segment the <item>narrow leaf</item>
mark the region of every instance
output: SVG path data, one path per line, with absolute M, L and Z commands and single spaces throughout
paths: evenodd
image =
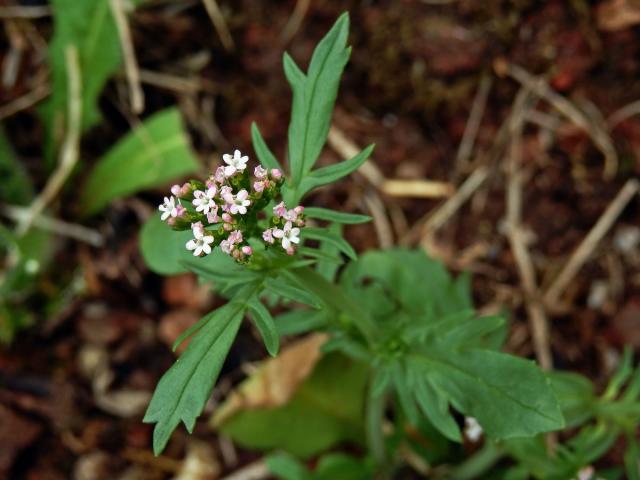
M 331 29 L 315 48 L 306 78 L 287 54 L 284 58 L 285 73 L 294 93 L 292 113 L 289 128 L 289 157 L 292 181 L 295 186 L 299 185 L 305 174 L 310 171 L 317 159 L 326 141 L 341 75 L 350 55 L 350 49 L 346 48 L 349 25 L 349 16 L 345 13 L 339 18 Z
M 323 185 L 333 183 L 357 170 L 368 158 L 371 154 L 375 146 L 372 144 L 351 159 L 332 165 L 318 169 L 305 176 L 301 182 L 298 195 L 302 196 L 311 190 Z
M 422 412 L 438 431 L 442 433 L 447 438 L 458 443 L 462 441 L 460 430 L 455 420 L 449 412 L 448 403 L 443 394 L 434 389 L 428 381 L 418 380 L 414 388 L 414 393 L 418 404 Z
M 365 215 L 345 213 L 328 209 L 316 207 L 305 207 L 304 214 L 309 217 L 341 224 L 357 224 L 366 223 L 372 220 L 372 217 Z
M 257 156 L 262 166 L 268 169 L 278 169 L 282 172 L 282 167 L 275 156 L 271 151 L 262 136 L 256 123 L 254 121 L 251 126 L 252 143 Z
M 358 257 L 355 251 L 345 239 L 339 235 L 325 229 L 313 228 L 308 227 L 301 230 L 301 235 L 302 237 L 326 242 L 336 247 L 340 251 L 350 258 L 354 260 Z
M 292 282 L 281 275 L 280 277 L 267 279 L 265 283 L 266 288 L 276 294 L 287 299 L 317 308 L 321 303 L 319 299 L 313 294 L 291 283 Z
M 251 317 L 263 340 L 268 353 L 272 356 L 276 356 L 279 350 L 280 342 L 280 338 L 274 322 L 274 320 L 270 313 L 260 301 L 254 297 L 248 304 L 251 313 Z

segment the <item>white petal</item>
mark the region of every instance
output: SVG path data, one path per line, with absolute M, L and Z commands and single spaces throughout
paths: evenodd
M 194 251 L 193 255 L 195 256 L 199 256 L 202 252 L 203 247 L 201 246 L 203 245 L 198 245 Z
M 299 228 L 296 227 L 291 229 L 291 236 L 299 236 L 300 232 L 300 228 Z
M 288 250 L 290 248 L 291 244 L 291 242 L 289 238 L 287 237 L 283 237 L 282 240 L 282 247 L 286 250 Z
M 237 211 L 242 215 L 246 214 L 247 212 L 247 210 L 245 206 L 244 205 L 240 205 L 238 206 L 237 207 Z
M 284 231 L 280 229 L 274 229 L 272 235 L 276 238 L 283 238 L 284 236 Z
M 197 245 L 196 241 L 192 239 L 186 243 L 186 248 L 189 250 L 193 250 L 195 249 Z
M 289 237 L 290 242 L 297 244 L 299 244 L 300 240 L 298 237 L 292 235 L 292 236 Z
M 205 254 L 209 254 L 211 253 L 211 249 L 210 245 L 209 245 L 205 243 L 202 247 L 202 252 L 203 250 Z
M 236 169 L 235 167 L 230 165 L 224 168 L 225 176 L 229 177 L 233 175 L 236 171 Z
M 206 236 L 202 239 L 204 243 L 208 245 L 209 244 L 213 243 L 214 239 L 214 237 L 212 236 Z

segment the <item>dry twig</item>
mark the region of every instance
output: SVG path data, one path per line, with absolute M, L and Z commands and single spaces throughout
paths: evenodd
M 51 91 L 50 86 L 46 85 L 40 85 L 24 95 L 0 107 L 0 121 L 11 116 L 36 104 L 48 96 Z
M 247 465 L 222 479 L 223 480 L 263 480 L 271 477 L 271 473 L 264 460 L 259 460 Z
M 144 109 L 144 93 L 140 84 L 140 75 L 130 31 L 123 4 L 123 0 L 109 0 L 110 7 L 116 24 L 123 53 L 126 74 L 128 82 L 130 95 L 131 107 L 134 114 L 139 115 Z
M 234 42 L 222 13 L 216 0 L 202 0 L 207 12 L 222 43 L 225 50 L 230 51 L 234 50 Z
M 47 182 L 42 192 L 35 198 L 23 220 L 16 226 L 16 233 L 21 236 L 28 231 L 34 221 L 58 193 L 76 164 L 79 156 L 79 145 L 81 129 L 82 103 L 82 93 L 81 74 L 78 59 L 78 52 L 75 46 L 71 45 L 66 48 L 65 53 L 69 93 L 66 134 L 61 149 L 59 164 Z
M 628 104 L 611 114 L 606 121 L 607 126 L 611 131 L 618 125 L 627 119 L 635 115 L 640 114 L 640 100 L 638 100 Z
M 33 19 L 51 16 L 53 12 L 51 7 L 43 5 L 44 6 L 0 6 L 0 19 L 4 19 L 8 18 L 13 19 Z
M 283 46 L 288 44 L 300 28 L 310 5 L 310 0 L 297 0 L 294 10 L 291 16 L 288 20 L 280 36 L 280 42 Z
M 618 167 L 618 157 L 608 132 L 597 123 L 593 121 L 582 111 L 567 99 L 553 90 L 544 79 L 534 76 L 519 66 L 512 64 L 506 64 L 506 71 L 508 75 L 540 97 L 546 100 L 553 107 L 573 123 L 587 132 L 605 157 L 604 176 L 609 179 L 615 175 Z
M 508 162 L 508 181 L 506 193 L 507 217 L 507 234 L 525 294 L 525 298 L 536 357 L 541 367 L 548 370 L 552 368 L 552 358 L 549 340 L 549 330 L 548 321 L 544 308 L 539 299 L 539 293 L 533 264 L 527 247 L 525 230 L 522 225 L 522 199 L 523 187 L 522 156 L 522 132 L 526 113 L 530 108 L 531 95 L 529 89 L 523 88 L 517 98 L 509 128 L 511 139 Z
M 482 117 L 483 116 L 492 83 L 492 77 L 488 74 L 484 74 L 481 80 L 473 102 L 469 116 L 456 156 L 456 163 L 457 170 L 460 170 L 468 164 L 475 142 Z
M 640 182 L 635 177 L 627 181 L 587 235 L 577 247 L 561 271 L 546 292 L 544 296 L 544 301 L 547 306 L 554 306 L 559 300 L 561 295 L 596 248 L 598 244 L 612 226 L 627 205 L 640 189 Z

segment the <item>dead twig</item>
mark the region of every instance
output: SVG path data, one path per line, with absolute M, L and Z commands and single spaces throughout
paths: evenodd
M 34 19 L 52 16 L 53 11 L 50 6 L 0 6 L 0 19 Z
M 640 114 L 640 100 L 637 100 L 628 104 L 611 114 L 606 121 L 607 126 L 609 130 L 612 130 L 621 123 L 631 117 L 635 115 Z
M 224 477 L 222 480 L 263 480 L 271 477 L 272 475 L 264 460 L 259 460 L 250 464 L 249 464 L 229 475 Z
M 207 12 L 222 43 L 225 50 L 230 51 L 234 50 L 234 42 L 222 13 L 216 0 L 202 0 Z
M 523 185 L 522 158 L 522 133 L 526 112 L 530 109 L 531 95 L 529 89 L 523 88 L 517 98 L 509 128 L 511 140 L 508 158 L 508 180 L 506 192 L 507 218 L 507 237 L 516 262 L 518 272 L 525 295 L 525 299 L 536 357 L 541 367 L 547 370 L 552 368 L 552 358 L 549 340 L 549 331 L 548 320 L 542 304 L 539 299 L 539 295 L 534 266 L 528 250 L 525 231 L 522 225 L 522 207 Z
M 79 156 L 79 145 L 81 130 L 82 102 L 82 94 L 81 74 L 78 59 L 78 52 L 76 46 L 70 45 L 65 50 L 66 65 L 68 80 L 69 98 L 67 108 L 67 126 L 64 141 L 61 148 L 59 164 L 47 182 L 42 192 L 35 198 L 23 220 L 16 226 L 16 232 L 19 236 L 25 234 L 29 229 L 34 221 L 59 192 L 76 164 Z
M 456 156 L 455 164 L 458 171 L 463 169 L 469 163 L 479 128 L 481 120 L 485 110 L 486 104 L 492 84 L 492 77 L 488 74 L 484 74 L 482 77 L 476 93 L 460 144 Z
M 332 148 L 345 159 L 351 158 L 358 154 L 360 150 L 356 144 L 348 138 L 341 130 L 334 126 L 329 129 L 328 140 L 328 145 Z M 386 178 L 370 158 L 358 169 L 358 173 L 362 174 L 372 185 L 381 189 Z
M 51 90 L 49 85 L 40 85 L 24 95 L 0 107 L 0 121 L 1 121 L 21 111 L 29 108 L 36 104 L 45 98 L 50 94 Z
M 600 241 L 612 226 L 627 205 L 640 189 L 640 182 L 635 177 L 627 181 L 587 235 L 577 247 L 559 274 L 547 290 L 544 296 L 544 301 L 546 305 L 551 307 L 557 304 L 562 294 L 584 264 L 595 250 Z
M 295 35 L 300 28 L 310 5 L 310 0 L 297 0 L 294 10 L 291 16 L 284 27 L 280 36 L 280 44 L 283 46 L 287 45 Z
M 144 93 L 141 87 L 140 80 L 140 74 L 128 22 L 126 17 L 123 0 L 109 0 L 109 2 L 118 32 L 119 37 L 124 59 L 125 71 L 128 83 L 130 95 L 131 107 L 134 114 L 138 115 L 144 111 Z
M 388 179 L 383 182 L 381 190 L 386 194 L 390 196 L 399 197 L 426 198 L 441 198 L 450 196 L 455 192 L 455 188 L 450 182 L 444 182 L 428 180 L 412 180 Z
M 392 232 L 393 231 L 385 207 L 384 203 L 374 189 L 370 188 L 364 193 L 363 200 L 373 218 L 374 227 L 377 235 L 380 248 L 384 249 L 391 248 L 394 243 Z
M 33 226 L 61 236 L 72 238 L 99 248 L 104 245 L 104 237 L 98 232 L 81 225 L 65 222 L 39 214 L 32 221 Z M 18 223 L 25 221 L 30 214 L 30 208 L 9 205 L 5 205 L 2 209 L 2 214 L 8 218 Z
M 510 64 L 506 64 L 506 73 L 512 78 L 529 89 L 534 93 L 545 100 L 553 107 L 573 123 L 587 132 L 596 146 L 600 149 L 605 158 L 604 174 L 605 178 L 610 179 L 615 175 L 618 167 L 618 157 L 612 141 L 607 131 L 595 122 L 590 119 L 587 115 L 566 98 L 553 90 L 544 79 L 534 76 L 518 65 Z

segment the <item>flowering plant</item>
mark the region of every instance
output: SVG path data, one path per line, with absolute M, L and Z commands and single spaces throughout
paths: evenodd
M 509 455 L 525 464 L 524 447 L 543 453 L 540 433 L 562 429 L 573 405 L 560 396 L 573 386 L 541 371 L 533 362 L 500 352 L 507 331 L 502 316 L 478 316 L 473 309 L 467 275 L 452 279 L 442 267 L 419 251 L 401 249 L 368 252 L 359 258 L 335 226 L 318 226 L 320 222 L 351 224 L 369 221 L 366 216 L 301 205 L 306 194 L 314 188 L 331 183 L 355 171 L 372 153 L 373 145 L 343 163 L 313 169 L 327 138 L 341 74 L 348 59 L 348 15 L 343 15 L 317 46 L 306 73 L 285 53 L 284 70 L 294 95 L 289 131 L 288 162 L 286 171 L 266 144 L 255 123 L 252 127 L 253 146 L 260 164 L 251 169 L 248 157 L 237 150 L 222 157 L 223 162 L 206 181 L 194 180 L 174 187 L 159 208 L 161 220 L 174 230 L 172 236 L 143 234 L 143 253 L 150 259 L 154 243 L 176 264 L 213 283 L 228 302 L 199 321 L 180 336 L 174 347 L 191 338 L 183 354 L 160 380 L 143 421 L 155 424 L 153 443 L 156 454 L 162 451 L 180 421 L 191 431 L 208 398 L 245 315 L 255 324 L 270 355 L 277 355 L 282 332 L 267 307 L 279 305 L 289 310 L 287 334 L 322 330 L 330 335 L 323 351 L 334 350 L 368 366 L 368 382 L 364 423 L 369 447 L 379 471 L 388 471 L 395 458 L 388 453 L 390 441 L 382 430 L 391 409 L 397 422 L 406 420 L 413 425 L 428 424 L 443 440 L 453 442 L 488 440 L 484 457 L 450 478 L 474 478 L 502 456 Z M 572 476 L 595 457 L 575 457 L 557 467 Z M 629 431 L 629 420 L 616 418 L 618 431 Z M 599 407 L 580 421 L 600 415 L 606 409 Z M 637 402 L 637 380 L 628 401 Z M 536 465 L 518 470 L 537 475 Z M 342 254 L 351 260 L 344 267 Z M 175 258 L 174 244 L 182 253 Z

